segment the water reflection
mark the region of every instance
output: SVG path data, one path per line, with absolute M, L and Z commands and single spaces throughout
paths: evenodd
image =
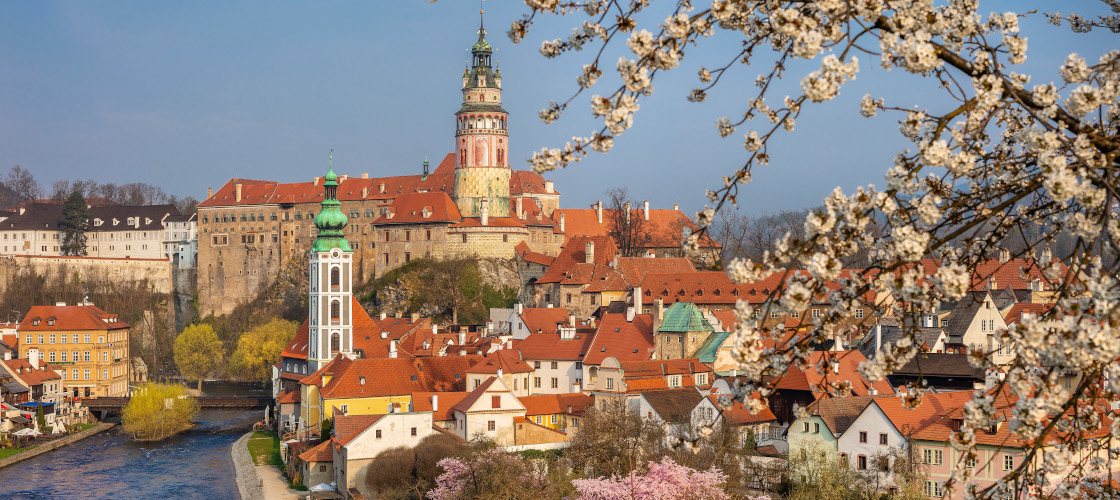
M 202 410 L 197 419 L 201 426 L 167 440 L 155 443 L 136 443 L 116 429 L 103 433 L 0 470 L 0 497 L 23 499 L 87 498 L 237 499 L 238 495 L 229 451 L 231 446 L 253 423 L 261 418 L 263 410 Z M 237 384 L 208 384 L 203 387 L 206 395 L 264 395 L 263 389 Z

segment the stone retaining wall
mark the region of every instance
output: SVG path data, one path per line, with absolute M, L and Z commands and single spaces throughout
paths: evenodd
M 112 423 L 103 423 L 94 428 L 89 429 L 36 447 L 28 451 L 0 460 L 0 468 L 31 458 L 83 439 L 107 430 L 118 424 Z
M 231 447 L 231 456 L 234 466 L 236 479 L 241 500 L 265 500 L 261 486 L 261 480 L 256 471 L 254 462 L 247 448 L 247 442 L 254 433 L 250 431 L 237 440 Z

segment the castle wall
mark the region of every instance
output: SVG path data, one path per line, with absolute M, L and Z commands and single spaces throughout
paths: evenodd
M 20 256 L 0 256 L 0 286 L 7 287 L 16 270 L 29 267 L 38 275 L 51 275 L 63 267 L 68 272 L 77 272 L 82 281 L 105 279 L 112 281 L 137 281 L 148 280 L 156 293 L 170 294 L 174 289 L 173 285 L 171 263 L 169 259 L 123 259 L 84 257 Z

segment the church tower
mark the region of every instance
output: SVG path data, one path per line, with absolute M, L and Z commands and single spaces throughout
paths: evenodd
M 352 266 L 354 253 L 344 235 L 348 220 L 340 209 L 340 203 L 337 199 L 337 177 L 333 171 L 333 155 L 332 164 L 323 180 L 325 192 L 320 211 L 315 217 L 314 222 L 318 232 L 310 250 L 309 281 L 310 285 L 309 308 L 308 369 L 314 371 L 321 367 L 340 353 L 353 358 L 352 319 Z
M 486 41 L 484 28 L 480 21 L 479 38 L 473 46 L 471 68 L 465 69 L 462 79 L 462 106 L 456 114 L 456 128 L 457 164 L 455 172 L 455 202 L 463 217 L 480 217 L 484 199 L 486 203 L 489 217 L 510 217 L 509 184 L 512 171 L 508 164 L 508 132 L 507 127 L 508 113 L 501 106 L 501 72 L 492 68 L 492 46 Z

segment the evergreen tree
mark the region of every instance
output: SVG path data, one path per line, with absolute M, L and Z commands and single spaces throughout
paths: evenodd
M 59 227 L 63 234 L 63 239 L 60 247 L 62 255 L 73 256 L 87 256 L 87 239 L 86 232 L 89 228 L 90 216 L 86 202 L 82 195 L 79 191 L 73 191 L 63 205 L 62 218 L 59 223 Z

